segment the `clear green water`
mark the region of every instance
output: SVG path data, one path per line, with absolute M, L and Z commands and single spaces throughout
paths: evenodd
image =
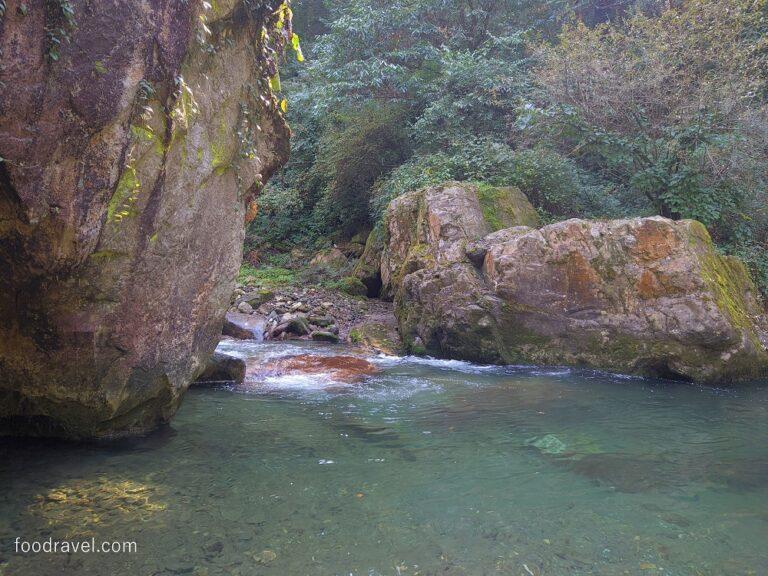
M 346 393 L 328 391 L 326 378 L 276 378 L 241 389 L 192 389 L 170 428 L 152 437 L 118 446 L 74 446 L 65 444 L 6 442 L 0 446 L 0 575 L 94 574 L 361 575 L 729 575 L 768 575 L 768 387 L 745 387 L 730 391 L 564 370 L 477 367 L 466 364 L 378 358 L 383 374 Z M 12 539 L 91 538 L 137 541 L 138 553 L 119 555 L 15 555 Z M 224 346 L 263 359 L 307 350 L 328 354 L 339 348 L 260 344 Z

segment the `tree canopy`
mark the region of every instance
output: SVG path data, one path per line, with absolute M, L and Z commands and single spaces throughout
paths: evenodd
M 389 200 L 412 189 L 450 179 L 520 186 L 546 219 L 648 215 L 699 219 L 709 227 L 722 250 L 745 258 L 764 291 L 768 291 L 768 221 L 766 195 L 768 176 L 768 0 L 295 0 L 295 28 L 301 35 L 307 62 L 284 65 L 282 89 L 290 105 L 288 113 L 293 131 L 293 159 L 262 195 L 259 216 L 249 229 L 248 242 L 259 247 L 287 248 L 295 244 L 326 244 L 376 227 Z

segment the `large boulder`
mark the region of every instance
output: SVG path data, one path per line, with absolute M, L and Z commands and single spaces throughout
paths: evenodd
M 116 436 L 147 431 L 172 417 L 189 382 L 202 372 L 218 341 L 241 258 L 246 208 L 263 183 L 287 158 L 289 132 L 269 87 L 270 64 L 261 31 L 278 17 L 268 2 L 95 2 L 72 0 L 74 24 L 50 2 L 7 0 L 0 35 L 3 63 L 0 107 L 0 223 L 0 432 L 16 434 L 62 435 L 75 438 Z M 62 28 L 70 36 L 56 49 L 50 34 Z
M 516 188 L 500 188 L 455 182 L 449 182 L 442 185 L 430 187 L 402 195 L 391 202 L 386 215 L 387 240 L 381 258 L 382 294 L 393 297 L 406 275 L 421 269 L 428 269 L 466 261 L 465 248 L 467 243 L 503 228 L 518 226 L 537 226 L 539 217 L 526 197 Z
M 310 267 L 322 268 L 329 271 L 338 271 L 344 269 L 348 264 L 348 260 L 345 254 L 338 248 L 334 246 L 334 247 L 319 251 L 311 260 L 309 264 Z
M 382 293 L 394 298 L 402 339 L 409 351 L 479 361 L 504 361 L 497 344 L 499 337 L 498 324 L 501 308 L 498 298 L 487 288 L 481 275 L 466 255 L 466 246 L 505 226 L 534 226 L 538 224 L 537 213 L 525 196 L 516 188 L 500 188 L 454 182 L 406 193 L 392 201 L 385 217 L 387 240 L 381 258 Z
M 705 228 L 696 221 L 673 221 L 659 217 L 604 221 L 569 220 L 537 229 L 512 222 L 513 226 L 486 234 L 471 196 L 476 187 L 453 184 L 412 193 L 392 201 L 387 214 L 389 241 L 382 260 L 382 276 L 389 291 L 393 293 L 402 336 L 411 351 L 483 362 L 552 364 L 586 366 L 627 373 L 724 384 L 768 375 L 768 325 L 747 270 L 736 258 L 719 256 Z
M 366 319 L 352 327 L 349 333 L 349 341 L 353 344 L 369 351 L 391 355 L 398 355 L 402 353 L 402 343 L 399 335 L 397 323 L 394 315 L 377 315 Z

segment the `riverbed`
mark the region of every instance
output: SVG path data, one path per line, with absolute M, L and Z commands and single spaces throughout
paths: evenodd
M 366 354 L 382 372 L 354 385 L 341 385 L 324 374 L 268 376 L 241 385 L 191 389 L 171 425 L 150 437 L 109 445 L 4 440 L 0 447 L 0 575 L 124 574 L 417 576 L 546 575 L 650 575 L 681 576 L 764 575 L 768 568 L 768 385 L 758 383 L 733 389 L 718 389 L 562 368 L 480 366 L 462 362 Z M 28 541 L 63 540 L 136 541 L 136 552 L 111 554 L 16 554 L 15 537 Z M 264 362 L 296 354 L 361 354 L 330 345 L 225 341 L 220 350 Z

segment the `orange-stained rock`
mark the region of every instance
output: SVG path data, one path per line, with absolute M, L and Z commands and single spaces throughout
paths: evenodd
M 620 372 L 726 384 L 768 375 L 768 322 L 746 268 L 738 259 L 718 254 L 705 228 L 696 221 L 674 221 L 659 217 L 603 221 L 569 220 L 539 228 L 516 226 L 488 233 L 488 212 L 479 209 L 478 187 L 453 182 L 400 196 L 391 203 L 386 216 L 388 243 L 380 263 L 385 292 L 393 295 L 402 338 L 411 352 L 483 362 L 590 366 Z
M 303 374 L 321 374 L 326 375 L 333 381 L 352 384 L 357 383 L 372 375 L 379 373 L 380 369 L 373 364 L 364 359 L 351 356 L 324 356 L 307 354 L 278 359 L 265 365 L 251 367 L 251 372 L 256 371 L 260 373 L 272 375 Z

